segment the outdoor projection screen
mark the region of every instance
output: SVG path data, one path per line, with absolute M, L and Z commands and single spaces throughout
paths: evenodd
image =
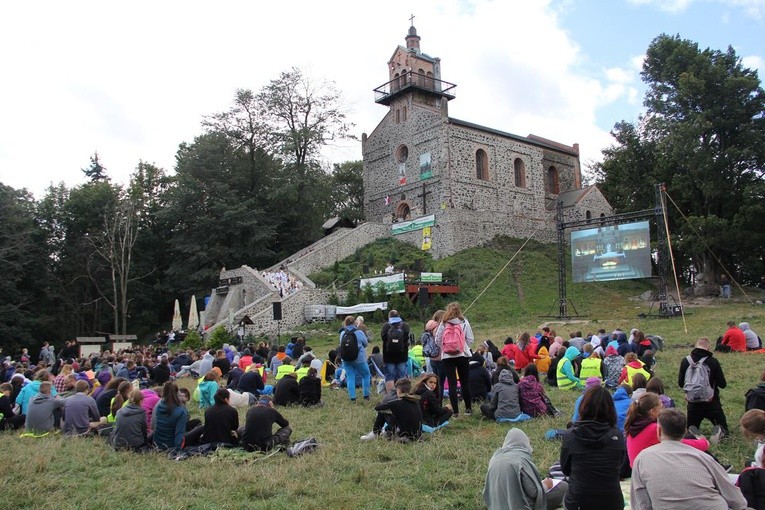
M 651 277 L 651 258 L 649 221 L 638 222 L 576 231 L 571 232 L 572 270 L 574 283 L 642 278 Z

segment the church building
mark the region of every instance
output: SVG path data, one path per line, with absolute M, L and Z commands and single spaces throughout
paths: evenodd
M 596 186 L 582 187 L 578 144 L 568 145 L 534 135 L 521 136 L 449 117 L 448 102 L 456 98 L 456 85 L 442 79 L 440 59 L 423 53 L 415 27 L 411 25 L 405 38 L 406 46 L 397 46 L 388 64 L 388 81 L 375 89 L 375 102 L 388 108 L 385 116 L 371 134 L 362 136 L 364 208 L 367 221 L 390 224 L 392 233 L 403 240 L 430 249 L 436 259 L 484 243 L 501 234 L 524 239 L 529 236 L 544 242 L 554 242 L 556 233 L 555 211 L 557 202 L 562 201 L 566 221 L 613 214 L 611 206 Z

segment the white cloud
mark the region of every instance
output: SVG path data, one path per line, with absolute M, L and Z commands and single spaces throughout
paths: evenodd
M 728 7 L 741 9 L 748 16 L 758 19 L 765 17 L 765 0 L 702 0 L 708 3 L 717 3 Z M 651 5 L 656 7 L 662 11 L 672 13 L 678 13 L 686 11 L 693 2 L 697 3 L 701 0 L 628 0 L 629 3 L 636 5 Z M 730 13 L 725 12 L 722 19 L 726 24 L 729 20 Z
M 749 55 L 751 56 L 746 56 L 741 59 L 744 67 L 751 69 L 758 70 L 761 76 L 765 71 L 765 61 L 762 57 L 755 55 Z

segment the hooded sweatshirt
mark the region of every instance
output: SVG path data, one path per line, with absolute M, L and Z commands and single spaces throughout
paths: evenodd
M 617 419 L 617 428 L 621 431 L 623 431 L 626 418 L 629 409 L 632 402 L 632 400 L 630 396 L 624 388 L 620 387 L 616 389 L 613 395 L 614 404 L 616 409 Z
M 115 449 L 124 448 L 136 449 L 147 443 L 147 436 L 148 430 L 145 410 L 141 407 L 130 403 L 117 411 L 114 429 L 108 440 L 110 445 Z
M 556 372 L 557 386 L 561 389 L 582 389 L 584 386 L 583 382 L 574 374 L 572 361 L 580 355 L 580 351 L 575 346 L 569 346 L 565 352 L 564 356 L 559 362 L 556 368 Z
M 520 405 L 522 412 L 532 417 L 543 416 L 547 414 L 547 406 L 544 399 L 545 394 L 544 389 L 539 381 L 532 375 L 527 375 L 522 379 L 518 385 L 520 401 Z
M 545 510 L 547 506 L 545 490 L 541 483 L 541 476 L 533 462 L 531 456 L 533 450 L 526 434 L 521 429 L 513 428 L 508 431 L 502 447 L 495 451 L 489 463 L 483 494 L 484 501 L 489 510 L 497 510 L 511 508 L 539 510 Z
M 23 387 L 16 398 L 15 403 L 20 406 L 20 414 L 28 414 L 28 404 L 39 392 L 39 388 L 42 381 L 36 380 L 30 382 Z M 57 393 L 55 388 L 51 388 L 51 395 L 56 397 Z
M 746 349 L 758 349 L 761 347 L 759 338 L 757 334 L 751 329 L 748 322 L 743 322 L 739 324 L 739 328 L 744 332 L 746 343 Z
M 626 362 L 623 357 L 619 355 L 616 349 L 612 346 L 608 346 L 606 350 L 606 355 L 603 360 L 603 364 L 605 372 L 605 383 L 607 388 L 615 388 L 619 383 L 619 378 Z
M 51 395 L 39 393 L 27 405 L 25 428 L 27 431 L 35 433 L 45 433 L 51 431 L 54 427 L 54 410 L 64 408 L 64 400 L 56 398 Z
M 464 334 L 465 344 L 462 353 L 453 355 L 443 352 L 443 334 L 445 330 L 445 325 L 443 322 L 439 324 L 435 334 L 435 339 L 437 344 L 442 350 L 442 359 L 445 359 L 457 357 L 470 357 L 472 353 L 471 348 L 474 341 L 474 337 L 470 323 L 466 318 L 462 321 L 456 318 L 447 321 L 452 324 L 461 324 Z
M 163 450 L 183 447 L 184 435 L 188 418 L 188 410 L 182 405 L 174 406 L 172 410 L 168 415 L 168 408 L 163 398 L 155 408 L 152 417 L 152 428 L 154 431 L 154 442 L 159 448 Z
M 491 408 L 495 410 L 495 419 L 513 419 L 519 416 L 521 412 L 520 401 L 520 394 L 518 386 L 515 382 L 510 371 L 505 370 L 500 373 L 498 383 L 493 386 L 492 391 L 492 395 Z
M 570 432 L 565 435 L 561 449 L 560 463 L 563 473 L 569 477 L 569 489 L 564 500 L 566 508 L 596 508 L 600 510 L 623 509 L 624 503 L 619 481 L 620 468 L 626 449 L 624 439 L 621 432 L 607 423 L 588 420 L 576 422 Z

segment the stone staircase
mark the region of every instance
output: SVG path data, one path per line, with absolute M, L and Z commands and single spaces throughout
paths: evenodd
M 326 303 L 331 291 L 319 289 L 306 275 L 331 267 L 338 261 L 352 255 L 356 250 L 381 238 L 389 237 L 391 233 L 389 225 L 367 222 L 354 229 L 339 229 L 269 268 L 265 271 L 277 271 L 281 268 L 304 283 L 302 289 L 283 297 L 255 270 L 247 266 L 221 272 L 220 281 L 231 283 L 213 290 L 205 312 L 206 336 L 220 325 L 234 331 L 243 317 L 248 316 L 253 324 L 246 326 L 246 335 L 275 334 L 279 331 L 288 331 L 305 323 L 304 309 L 306 305 Z M 282 302 L 282 321 L 273 320 L 273 302 Z

